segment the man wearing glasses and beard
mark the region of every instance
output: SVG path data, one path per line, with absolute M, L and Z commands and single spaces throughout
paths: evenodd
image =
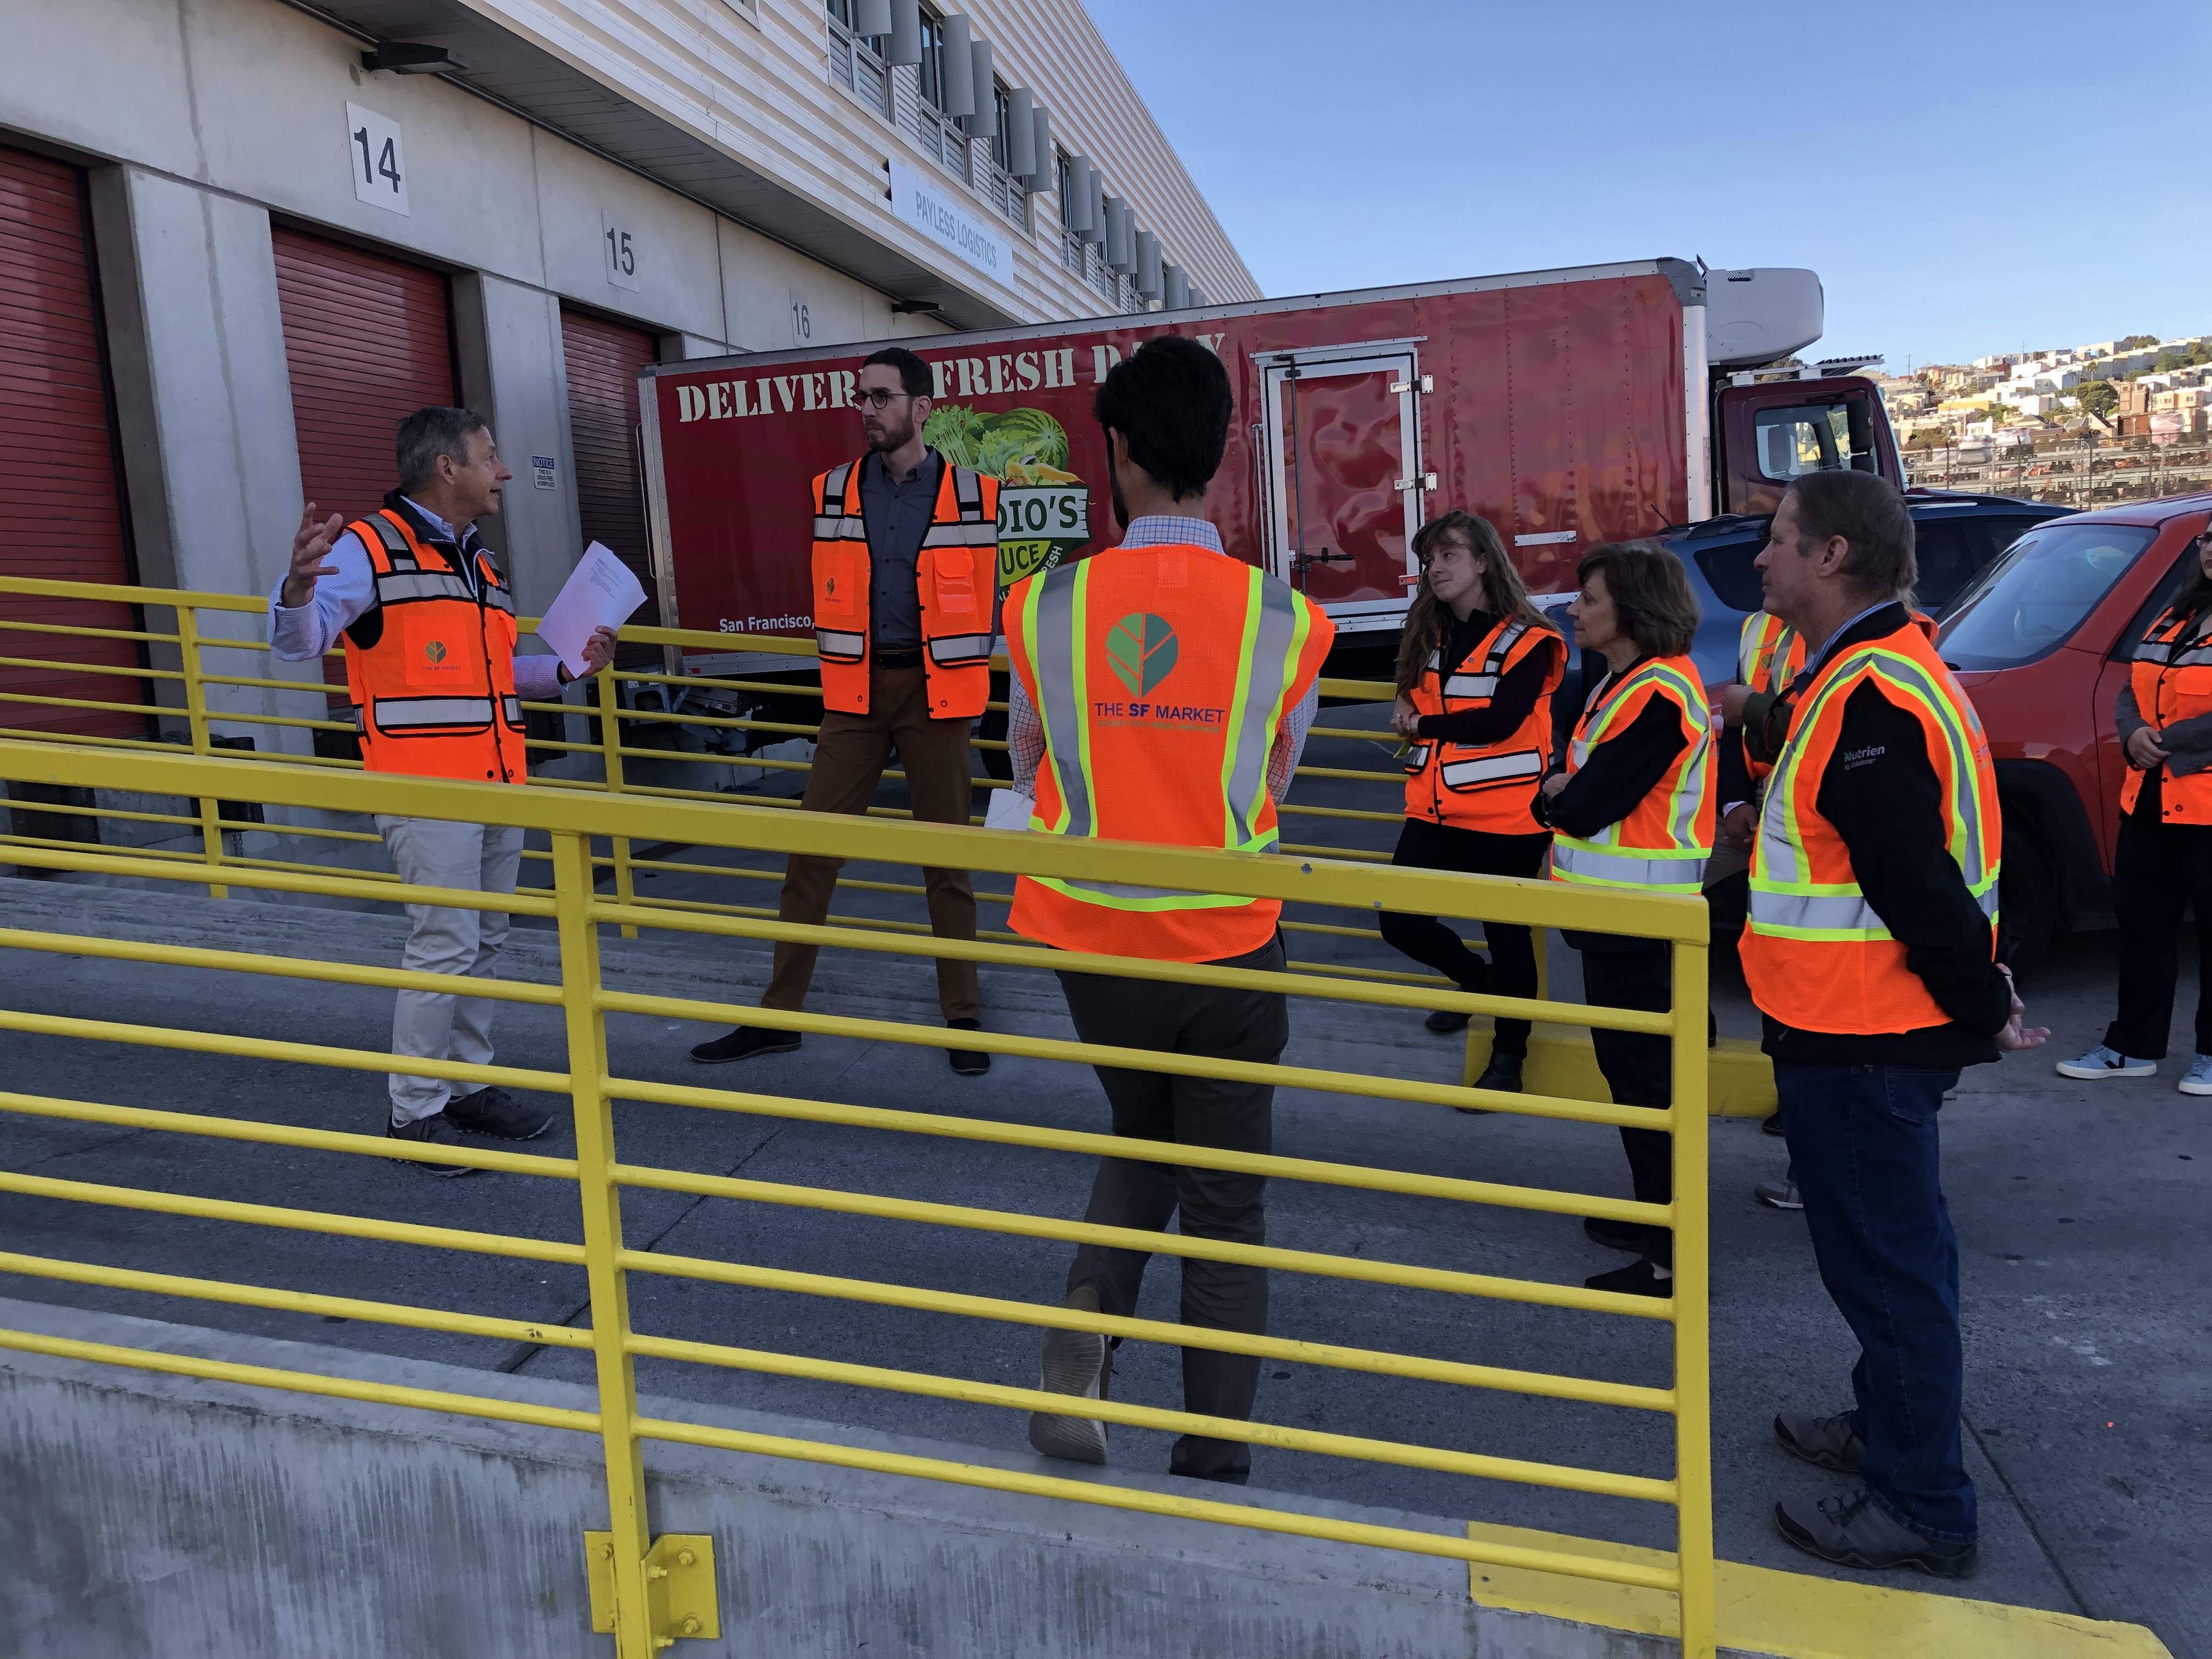
M 802 805 L 806 811 L 858 815 L 866 811 L 895 745 L 917 821 L 967 824 L 972 811 L 971 728 L 988 700 L 993 644 L 999 480 L 950 464 L 922 439 L 933 383 L 927 365 L 909 349 L 890 346 L 867 358 L 859 372 L 856 403 L 869 453 L 812 479 L 812 578 L 824 711 Z M 817 926 L 824 922 L 842 860 L 793 854 L 788 860 L 778 915 L 784 921 Z M 969 871 L 930 867 L 923 872 L 933 933 L 940 939 L 974 939 L 976 907 Z M 799 1033 L 763 1026 L 742 1026 L 690 1050 L 694 1060 L 712 1065 L 800 1048 Z M 802 1007 L 818 952 L 815 945 L 779 942 L 763 1008 L 794 1012 Z M 938 959 L 941 1008 L 950 1029 L 979 1030 L 976 969 L 970 960 Z M 988 1071 L 987 1053 L 949 1049 L 951 1069 L 966 1076 Z

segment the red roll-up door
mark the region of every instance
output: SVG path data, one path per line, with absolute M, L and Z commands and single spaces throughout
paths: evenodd
M 658 625 L 658 599 L 652 569 L 636 437 L 640 416 L 637 376 L 658 358 L 654 335 L 563 307 L 562 323 L 575 479 L 583 540 L 601 542 L 636 574 L 648 598 L 631 622 Z M 625 646 L 617 655 L 618 665 L 634 668 L 659 662 L 659 647 Z
M 393 451 L 397 423 L 418 407 L 458 403 L 447 280 L 438 271 L 279 228 L 273 235 L 281 313 L 305 493 L 324 514 L 335 511 L 352 519 L 375 509 L 395 483 Z
M 0 574 L 117 585 L 132 580 L 82 174 L 74 167 L 0 148 Z M 0 726 L 88 737 L 149 737 L 147 716 L 132 709 L 102 710 L 16 701 L 27 696 L 143 706 L 145 683 L 132 677 L 0 665 Z M 143 666 L 136 641 L 0 629 L 0 658 L 55 660 L 133 669 Z M 132 629 L 140 626 L 128 604 L 0 593 L 0 619 L 63 627 Z
M 447 279 L 441 272 L 278 227 L 273 235 L 281 315 L 305 495 L 324 516 L 336 511 L 349 520 L 375 510 L 395 485 L 394 442 L 398 422 L 418 408 L 459 403 Z M 325 658 L 324 678 L 334 686 L 346 684 L 339 658 Z

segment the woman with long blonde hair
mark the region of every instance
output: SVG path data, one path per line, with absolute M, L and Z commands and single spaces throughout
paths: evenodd
M 1552 697 L 1565 675 L 1565 644 L 1553 625 L 1533 605 L 1494 526 L 1480 516 L 1454 509 L 1423 525 L 1412 544 L 1422 570 L 1401 638 L 1392 728 L 1407 740 L 1406 818 L 1392 862 L 1414 867 L 1528 878 L 1540 875 L 1551 835 L 1534 817 L 1531 805 L 1551 757 Z M 1435 917 L 1388 912 L 1380 918 L 1382 938 L 1395 948 L 1452 980 L 1463 991 L 1534 998 L 1538 988 L 1534 941 L 1528 927 L 1486 922 L 1487 960 Z M 1480 1087 L 1518 1091 L 1529 1030 L 1527 1022 L 1499 1019 Z M 1440 1011 L 1428 1017 L 1427 1028 L 1442 1036 L 1465 1029 L 1468 1015 Z

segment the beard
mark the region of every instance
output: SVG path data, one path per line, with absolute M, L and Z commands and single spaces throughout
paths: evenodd
M 887 454 L 899 449 L 911 441 L 916 430 L 910 410 L 902 418 L 895 422 L 887 411 L 880 418 L 880 428 L 868 434 L 867 441 L 872 451 Z
M 1109 465 L 1109 492 L 1113 513 L 1117 526 L 1125 532 L 1127 528 L 1130 520 L 1119 478 Z

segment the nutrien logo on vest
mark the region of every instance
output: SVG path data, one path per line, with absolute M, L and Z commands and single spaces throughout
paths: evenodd
M 1143 699 L 1164 682 L 1176 665 L 1178 647 L 1176 632 L 1164 618 L 1148 613 L 1131 613 L 1111 626 L 1105 639 L 1109 666 L 1135 698 Z M 1126 725 L 1141 722 L 1155 726 L 1212 726 L 1224 723 L 1226 709 L 1135 700 L 1128 702 L 1095 701 L 1092 705 L 1094 717 L 1105 725 Z

